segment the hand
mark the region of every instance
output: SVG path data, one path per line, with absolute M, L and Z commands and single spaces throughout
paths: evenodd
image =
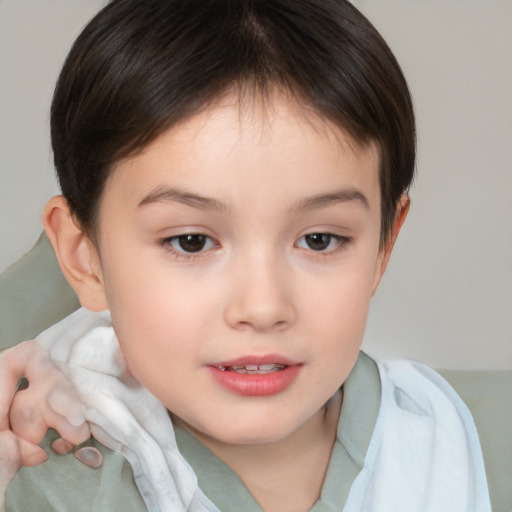
M 90 430 L 84 416 L 84 410 L 75 387 L 58 369 L 43 348 L 30 340 L 0 353 L 0 431 L 9 429 L 9 419 L 12 430 L 17 436 L 37 445 L 44 437 L 49 426 L 54 428 L 67 440 L 74 444 L 78 444 L 90 438 Z M 28 378 L 28 388 L 17 392 L 17 384 L 21 377 Z
M 20 466 L 26 466 L 37 465 L 43 462 L 47 459 L 47 454 L 42 448 L 17 437 L 10 431 L 6 430 L 0 432 L 0 510 L 4 510 L 5 506 L 4 499 L 7 487 L 12 478 Z
M 57 368 L 44 349 L 32 341 L 27 341 L 0 353 L 0 501 L 3 497 L 5 489 L 18 468 L 23 465 L 35 465 L 44 462 L 47 457 L 46 453 L 37 445 L 44 437 L 49 427 L 56 429 L 63 437 L 56 440 L 51 446 L 56 453 L 63 455 L 73 451 L 75 456 L 85 464 L 92 467 L 101 466 L 101 455 L 96 448 L 88 445 L 87 441 L 90 437 L 90 426 L 85 422 L 84 409 L 74 386 Z

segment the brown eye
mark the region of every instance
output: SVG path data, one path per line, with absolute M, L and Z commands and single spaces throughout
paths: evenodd
M 304 237 L 306 245 L 311 249 L 315 251 L 324 251 L 330 246 L 331 242 L 331 235 L 327 233 L 315 233 L 307 235 Z
M 176 237 L 177 244 L 182 251 L 192 253 L 198 252 L 204 249 L 207 241 L 207 237 L 203 235 L 199 234 L 187 234 Z
M 305 235 L 298 240 L 296 244 L 297 247 L 327 254 L 334 253 L 338 250 L 348 246 L 352 240 L 351 238 L 330 233 L 323 233 L 320 232 L 316 233 L 312 233 Z
M 214 253 L 221 245 L 216 240 L 209 236 L 204 234 L 191 232 L 193 233 L 184 233 L 169 237 L 159 240 L 158 244 L 166 250 L 170 256 L 179 261 L 191 261 L 197 258 L 206 257 Z
M 171 249 L 175 253 L 184 256 L 205 252 L 215 247 L 216 245 L 215 241 L 210 237 L 199 233 L 187 233 L 184 234 L 166 238 L 161 241 L 161 245 Z

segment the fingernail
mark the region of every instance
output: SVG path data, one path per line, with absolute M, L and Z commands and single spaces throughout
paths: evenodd
M 94 447 L 90 446 L 86 446 L 78 448 L 74 451 L 74 455 L 79 461 L 88 466 L 95 469 L 100 467 L 102 464 L 102 456 L 98 449 Z

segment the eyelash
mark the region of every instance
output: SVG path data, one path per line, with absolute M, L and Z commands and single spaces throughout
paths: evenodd
M 343 249 L 347 247 L 352 241 L 352 237 L 342 236 L 327 232 L 313 232 L 307 234 L 300 238 L 296 244 L 296 246 L 312 252 L 317 256 L 328 256 L 334 254 Z M 328 244 L 325 249 L 317 250 L 313 249 L 306 241 L 308 237 L 328 237 Z M 299 244 L 303 239 L 308 246 L 309 247 L 301 247 Z M 329 248 L 330 244 L 334 244 L 334 247 Z
M 208 236 L 200 233 L 185 233 L 178 235 L 165 238 L 160 241 L 160 245 L 173 253 L 176 258 L 182 261 L 190 261 L 196 258 L 204 256 L 205 253 L 219 245 L 215 240 Z M 312 232 L 303 236 L 296 242 L 295 247 L 306 250 L 319 257 L 323 256 L 327 257 L 347 247 L 352 241 L 352 237 L 342 236 L 327 232 Z M 311 247 L 307 240 L 309 236 L 311 242 L 312 237 L 328 237 L 327 248 L 316 250 Z M 187 239 L 190 243 L 193 236 L 201 238 L 194 241 L 204 244 L 196 251 L 188 251 L 183 248 L 182 243 L 186 243 Z M 308 247 L 303 247 L 299 244 L 303 239 Z M 174 247 L 176 243 L 182 247 Z M 334 243 L 334 247 L 328 248 Z
M 196 258 L 204 256 L 204 253 L 218 245 L 212 238 L 201 233 L 195 233 L 187 233 L 165 238 L 160 241 L 160 245 L 164 247 L 171 252 L 172 252 L 177 259 L 183 261 L 190 261 Z M 174 247 L 173 243 L 178 243 L 185 242 L 187 237 L 190 239 L 192 237 L 201 237 L 205 244 L 197 251 L 186 251 L 183 247 L 179 248 Z M 205 252 L 204 246 L 210 244 L 210 248 L 208 246 Z

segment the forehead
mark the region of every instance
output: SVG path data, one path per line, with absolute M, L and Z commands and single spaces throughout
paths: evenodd
M 361 146 L 343 130 L 306 107 L 300 106 L 283 95 L 276 94 L 268 101 L 241 101 L 239 97 L 233 94 L 224 97 L 198 114 L 173 126 L 139 153 L 120 162 L 115 166 L 107 184 L 107 190 L 115 184 L 142 195 L 160 184 L 164 187 L 171 183 L 185 189 L 191 187 L 196 191 L 207 190 L 209 194 L 232 201 L 257 194 L 269 196 L 279 194 L 297 198 L 330 188 L 351 187 L 365 190 L 371 202 L 380 201 L 379 186 L 379 153 L 375 144 Z

